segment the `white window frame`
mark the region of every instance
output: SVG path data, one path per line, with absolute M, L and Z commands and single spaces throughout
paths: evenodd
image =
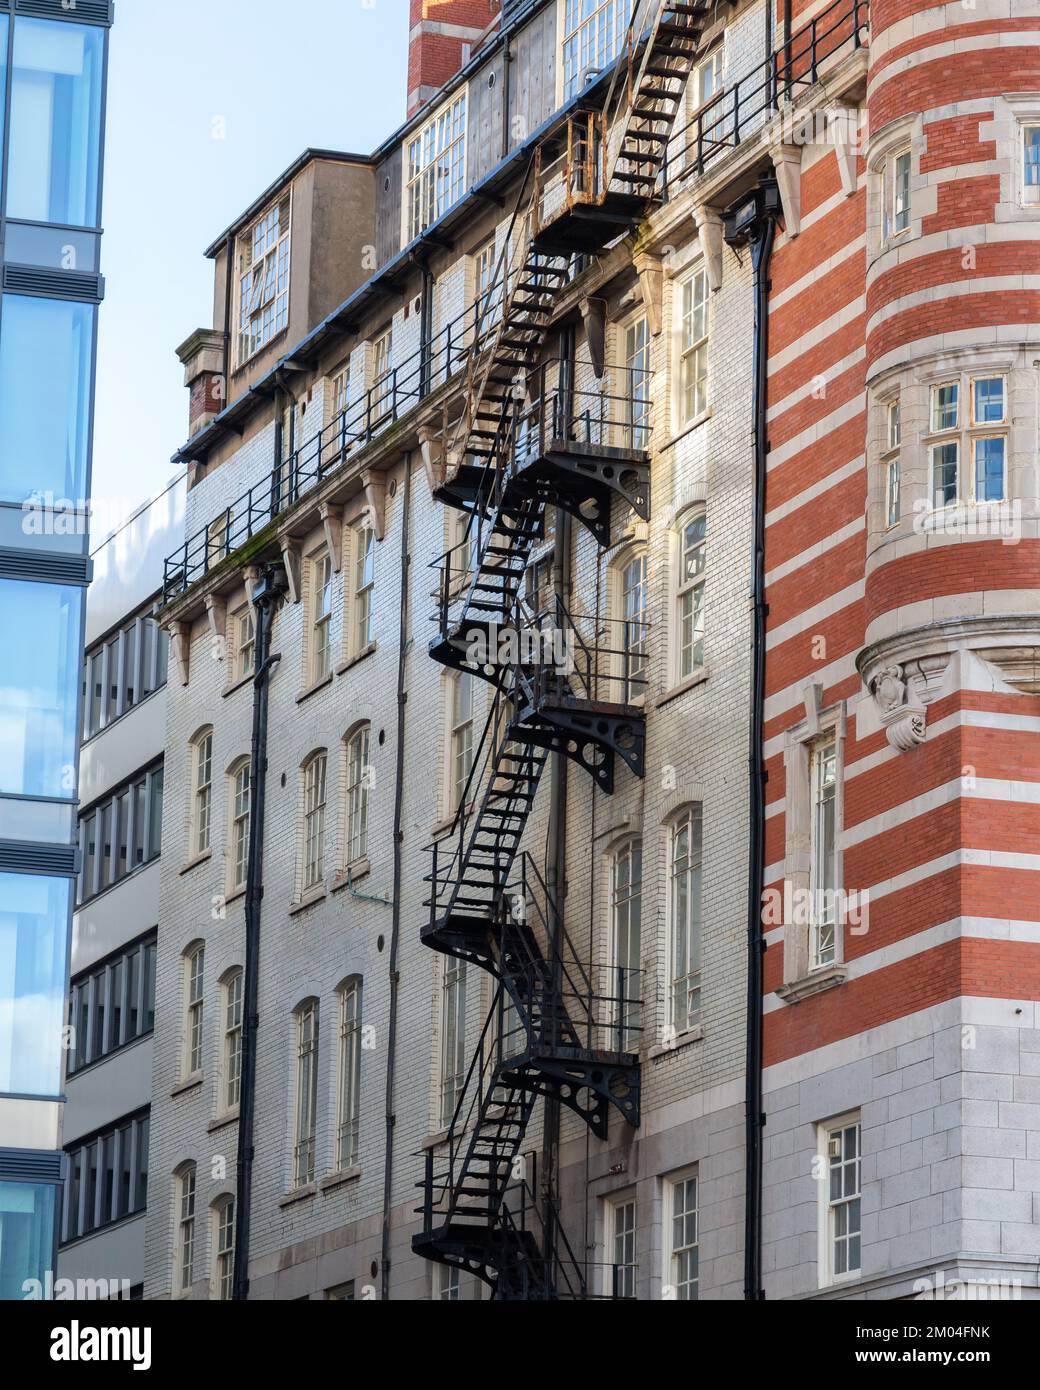
M 432 1266 L 432 1276 L 433 1280 L 432 1301 L 461 1301 L 461 1269 L 456 1265 L 447 1265 L 435 1262 Z
M 862 1132 L 860 1112 L 850 1113 L 817 1125 L 817 1154 L 819 1193 L 819 1249 L 818 1260 L 819 1286 L 823 1288 L 858 1280 L 862 1273 Z M 859 1263 L 854 1267 L 838 1270 L 836 1256 L 838 1240 L 850 1248 L 853 1237 L 859 1240 Z M 842 1186 L 851 1181 L 852 1188 L 836 1199 L 831 1196 L 832 1171 L 839 1168 L 843 1171 Z M 840 1135 L 842 1152 L 840 1159 L 836 1160 L 831 1156 L 831 1139 Z M 843 1220 L 838 1211 L 843 1208 L 848 1208 L 847 1231 L 840 1235 L 838 1229 Z M 855 1155 L 850 1157 L 846 1143 L 849 1130 L 855 1133 Z M 851 1249 L 845 1259 L 851 1261 Z
M 223 1112 L 228 1113 L 236 1110 L 240 1104 L 241 1078 L 244 974 L 242 968 L 236 968 L 226 978 L 223 989 L 224 1021 L 223 1071 Z
M 641 981 L 643 869 L 643 843 L 639 836 L 629 836 L 614 847 L 610 857 L 609 921 L 610 925 L 610 976 L 606 993 L 611 1002 L 614 1021 L 612 1044 L 613 1050 L 638 1052 L 641 1038 Z M 636 979 L 635 993 L 629 979 L 634 972 Z M 629 978 L 618 978 L 623 970 Z
M 191 821 L 193 857 L 200 857 L 211 852 L 213 759 L 214 734 L 211 726 L 200 731 L 192 741 L 192 810 Z
M 327 679 L 332 673 L 332 641 L 333 569 L 332 558 L 326 549 L 321 549 L 309 559 L 310 621 L 310 664 L 308 685 L 312 687 Z
M 346 809 L 345 862 L 348 867 L 366 860 L 368 856 L 369 796 L 372 781 L 370 760 L 371 726 L 364 723 L 347 737 L 345 749 L 346 783 Z
M 214 1268 L 213 1295 L 219 1301 L 230 1301 L 233 1293 L 235 1238 L 235 1198 L 228 1195 L 215 1202 L 213 1209 L 213 1234 Z
M 402 203 L 403 218 L 402 245 L 407 245 L 442 216 L 461 199 L 466 189 L 466 168 L 468 113 L 467 91 L 464 86 L 461 91 L 452 95 L 408 141 L 402 155 L 406 181 Z
M 357 1166 L 359 1160 L 363 985 L 359 976 L 344 983 L 339 992 L 339 1074 L 337 1124 L 337 1170 L 342 1172 Z
M 705 504 L 699 503 L 689 508 L 678 518 L 677 535 L 676 637 L 675 650 L 677 684 L 690 679 L 705 668 L 706 617 L 705 599 L 707 570 L 707 521 Z
M 234 646 L 233 659 L 233 683 L 244 680 L 253 674 L 255 645 L 255 618 L 252 604 L 248 604 L 231 614 L 231 628 Z
M 696 1166 L 665 1177 L 662 1207 L 663 1225 L 663 1237 L 662 1242 L 664 1261 L 662 1276 L 664 1298 L 675 1301 L 696 1301 L 699 1296 L 699 1174 Z M 680 1281 L 680 1258 L 687 1252 L 695 1252 L 697 1273 L 693 1278 Z M 676 1242 L 675 1220 L 692 1217 L 693 1223 L 693 1241 L 689 1239 L 689 1229 L 684 1227 L 682 1245 Z M 693 1207 L 677 1211 L 677 1195 L 681 1191 L 685 1203 L 690 1194 L 690 1183 L 693 1191 Z M 685 1289 L 686 1293 L 680 1294 L 680 1289 Z
M 228 776 L 230 817 L 230 838 L 228 858 L 229 890 L 232 895 L 245 889 L 248 872 L 250 823 L 252 804 L 251 763 L 249 758 L 241 758 L 233 764 Z
M 461 807 L 473 765 L 474 754 L 475 690 L 475 678 L 471 672 L 461 670 L 448 678 L 448 783 L 447 812 L 452 816 Z
M 1010 428 L 1009 405 L 1009 375 L 1007 369 L 973 370 L 929 382 L 928 428 L 925 437 L 928 466 L 927 482 L 929 508 L 934 511 L 966 506 L 987 506 L 1007 502 L 1010 490 L 1009 468 Z M 979 497 L 978 453 L 980 445 L 991 440 L 1000 442 L 1002 459 L 1001 497 Z M 982 382 L 1001 381 L 1001 417 L 993 420 L 977 418 L 977 388 Z M 940 392 L 952 389 L 956 392 L 952 414 L 940 403 Z M 948 471 L 953 466 L 953 493 L 947 497 Z M 944 480 L 942 501 L 937 483 L 941 475 Z M 945 454 L 953 453 L 952 462 Z
M 638 1286 L 637 1242 L 638 1238 L 638 1207 L 635 1190 L 605 1198 L 606 1234 L 606 1286 L 603 1291 L 606 1297 L 636 1298 Z
M 393 326 L 392 322 L 377 334 L 370 344 L 371 356 L 372 383 L 369 395 L 369 418 L 372 423 L 378 422 L 391 410 L 393 403 Z
M 467 977 L 466 962 L 454 956 L 444 955 L 442 964 L 441 987 L 441 1043 L 439 1085 L 439 1119 L 441 1128 L 446 1129 L 451 1125 L 465 1079 L 468 1061 L 466 1053 Z
M 624 446 L 631 449 L 649 449 L 651 439 L 651 337 L 646 313 L 641 313 L 626 321 L 621 330 L 624 347 L 625 394 Z
M 913 172 L 912 147 L 907 141 L 889 152 L 885 157 L 882 168 L 882 241 L 887 244 L 906 234 L 911 230 L 912 209 L 912 182 Z
M 677 396 L 680 426 L 688 426 L 702 419 L 708 413 L 709 397 L 711 315 L 710 289 L 706 266 L 698 264 L 676 282 L 677 356 Z
M 615 626 L 619 641 L 619 683 L 616 698 L 625 703 L 636 705 L 644 702 L 649 680 L 649 555 L 647 546 L 640 544 L 623 551 L 615 563 L 619 621 Z
M 1023 120 L 1020 125 L 1020 172 L 1021 202 L 1024 207 L 1034 207 L 1040 204 L 1040 120 Z M 1028 174 L 1032 163 L 1036 173 L 1036 181 L 1028 182 Z M 1031 147 L 1037 150 L 1037 161 L 1029 161 L 1028 152 Z M 1035 135 L 1035 142 L 1029 138 Z
M 264 211 L 237 240 L 235 254 L 236 306 L 236 370 L 241 369 L 288 328 L 291 266 L 292 214 L 292 193 L 291 188 Z M 258 255 L 262 260 L 262 276 L 255 275 Z
M 901 518 L 901 398 L 897 396 L 883 403 L 883 446 L 881 454 L 882 491 L 882 512 L 884 529 L 890 529 L 897 525 Z
M 667 905 L 669 984 L 668 1021 L 676 1037 L 698 1029 L 701 1021 L 701 1002 L 703 954 L 703 807 L 698 803 L 691 803 L 675 814 L 668 825 L 668 901 Z
M 560 36 L 560 105 L 582 89 L 592 74 L 601 71 L 613 61 L 621 50 L 629 23 L 632 0 L 599 0 L 591 14 L 583 13 L 582 0 L 560 0 L 557 23 Z
M 695 121 L 699 113 L 703 111 L 725 91 L 723 76 L 725 64 L 725 44 L 720 41 L 693 65 L 686 87 L 686 121 L 689 126 Z M 689 143 L 696 140 L 696 130 L 688 129 L 685 138 Z M 716 147 L 705 142 L 706 151 L 709 155 Z M 686 153 L 688 162 L 692 162 L 689 144 Z M 714 132 L 714 123 L 707 130 Z
M 316 1173 L 316 1153 L 320 1024 L 319 1005 L 317 999 L 309 999 L 299 1006 L 295 1013 L 296 1057 L 294 1140 L 293 1161 L 293 1183 L 295 1189 L 306 1186 L 314 1181 Z
M 196 943 L 185 952 L 184 959 L 185 1035 L 184 1070 L 186 1076 L 194 1076 L 202 1071 L 204 1056 L 204 1005 L 205 975 L 205 943 Z
M 309 758 L 303 767 L 303 840 L 304 848 L 302 886 L 305 893 L 322 885 L 324 881 L 325 829 L 328 761 L 326 750 L 319 750 Z
M 350 602 L 351 618 L 351 630 L 348 650 L 351 657 L 358 656 L 373 646 L 374 603 L 375 533 L 370 519 L 364 518 L 350 527 L 352 569 Z
M 176 1249 L 178 1294 L 183 1296 L 191 1292 L 194 1282 L 196 1201 L 197 1197 L 197 1165 L 193 1162 L 184 1166 L 177 1174 L 177 1236 Z
M 830 730 L 812 743 L 809 750 L 810 798 L 809 871 L 810 909 L 808 955 L 810 972 L 830 968 L 841 961 L 841 924 L 838 910 L 839 874 L 839 785 L 840 769 L 838 739 L 835 731 Z M 830 846 L 828 851 L 825 840 L 829 817 Z
M 473 295 L 475 327 L 481 338 L 497 325 L 500 318 L 503 300 L 503 283 L 495 284 L 495 272 L 498 265 L 500 251 L 496 237 L 492 236 L 473 252 Z M 509 268 L 503 265 L 503 280 Z

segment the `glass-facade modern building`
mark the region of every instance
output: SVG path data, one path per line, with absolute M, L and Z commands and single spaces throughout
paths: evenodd
M 3 116 L 0 176 L 0 682 L 0 1299 L 23 1299 L 53 1278 L 62 1173 L 61 1113 L 66 1031 L 66 981 L 77 856 L 75 830 L 85 588 L 89 580 L 88 523 L 97 312 L 102 296 L 99 245 L 105 95 L 111 4 L 105 0 L 0 0 L 0 110 Z

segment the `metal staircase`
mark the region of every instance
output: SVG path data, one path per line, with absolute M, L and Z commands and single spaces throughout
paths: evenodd
M 647 213 L 710 4 L 639 1 L 601 113 L 579 112 L 567 121 L 565 162 L 555 171 L 551 141 L 535 152 L 534 187 L 525 211 L 526 177 L 495 275 L 504 288 L 493 334 L 475 332 L 463 410 L 445 444 L 446 476 L 434 495 L 466 517 L 466 536 L 438 562 L 437 632 L 429 647 L 434 659 L 491 686 L 488 716 L 451 831 L 433 845 L 425 945 L 486 971 L 497 981 L 496 994 L 443 1142 L 426 1152 L 416 1250 L 432 1260 L 470 1270 L 490 1286 L 496 1298 L 588 1297 L 586 1264 L 571 1253 L 550 1196 L 536 1200 L 528 1182 L 523 1144 L 538 1096 L 550 1098 L 579 1115 L 597 1139 L 607 1139 L 611 1108 L 633 1127 L 639 1124 L 640 1060 L 630 1048 L 640 985 L 622 970 L 589 973 L 563 927 L 562 913 L 522 842 L 550 752 L 573 759 L 609 794 L 619 758 L 639 777 L 644 771 L 645 723 L 618 647 L 601 645 L 602 619 L 569 612 L 558 595 L 541 608 L 525 590 L 529 560 L 545 533 L 547 507 L 568 512 L 606 546 L 613 501 L 620 499 L 644 519 L 650 515 L 646 384 L 628 381 L 619 397 L 576 388 L 574 362 L 546 363 L 545 345 L 573 251 L 599 250 Z M 563 195 L 550 209 L 551 189 Z

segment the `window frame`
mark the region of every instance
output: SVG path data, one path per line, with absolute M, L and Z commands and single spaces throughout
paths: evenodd
M 297 1189 L 308 1186 L 316 1180 L 317 1149 L 318 1072 L 320 1060 L 320 1021 L 319 1000 L 310 998 L 301 1003 L 294 1012 L 296 1070 L 294 1092 L 294 1105 L 293 1188 Z
M 109 1123 L 102 1129 L 80 1137 L 64 1148 L 66 1160 L 62 1189 L 61 1247 L 91 1236 L 115 1224 L 140 1215 L 147 1209 L 150 1108 L 144 1107 Z M 113 1180 L 106 1214 L 102 1155 L 111 1151 Z M 92 1187 L 86 1179 L 92 1150 L 95 1162 L 95 1179 Z M 126 1203 L 123 1207 L 123 1178 L 126 1182 Z M 107 1140 L 112 1140 L 111 1149 L 106 1149 Z M 91 1211 L 87 1211 L 89 1194 Z
M 571 0 L 560 0 L 558 15 L 560 87 L 558 105 L 564 104 L 584 88 L 582 78 L 609 67 L 621 51 L 630 20 L 632 0 L 599 0 L 591 14 L 581 14 L 580 0 L 574 0 L 579 12 L 574 23 L 569 16 Z
M 606 1211 L 606 1264 L 607 1284 L 603 1295 L 612 1298 L 636 1299 L 638 1291 L 638 1207 L 636 1191 L 630 1190 L 620 1194 L 612 1194 L 604 1199 Z M 631 1225 L 619 1230 L 619 1213 L 631 1211 Z M 632 1257 L 620 1263 L 617 1257 L 619 1253 Z M 618 1270 L 626 1271 L 619 1275 Z
M 465 1081 L 468 1059 L 466 1054 L 467 1020 L 467 966 L 465 961 L 454 956 L 444 955 L 442 963 L 440 985 L 440 1061 L 438 1083 L 439 1125 L 442 1130 L 451 1127 Z
M 897 395 L 882 402 L 883 415 L 882 428 L 883 447 L 881 451 L 882 511 L 884 530 L 890 530 L 899 524 L 902 516 L 901 497 L 901 452 L 902 446 L 901 397 Z
M 467 88 L 463 88 L 448 97 L 406 142 L 402 149 L 402 175 L 404 182 L 402 201 L 402 247 L 407 245 L 458 203 L 466 192 L 469 104 Z
M 308 558 L 309 593 L 308 658 L 307 688 L 314 688 L 328 679 L 333 672 L 332 626 L 334 577 L 333 560 L 327 549 L 322 547 Z
M 348 644 L 348 657 L 354 659 L 374 646 L 374 600 L 376 540 L 374 528 L 368 516 L 363 516 L 350 525 L 350 630 Z
M 670 1289 L 673 1301 L 699 1301 L 699 1265 L 700 1197 L 699 1172 L 696 1166 L 666 1176 L 663 1205 L 663 1227 L 664 1237 L 662 1241 L 663 1261 L 662 1281 L 665 1296 Z M 692 1215 L 696 1234 L 693 1242 L 677 1246 L 675 1239 L 675 1221 Z M 676 1278 L 678 1261 L 683 1253 L 695 1251 L 697 1272 L 693 1279 L 681 1282 Z M 683 1208 L 683 1212 L 676 1214 L 676 1191 L 682 1187 L 685 1199 L 687 1187 L 691 1182 L 694 1186 L 694 1203 L 692 1209 Z M 693 1287 L 694 1297 L 679 1298 L 679 1289 L 685 1286 Z
M 69 981 L 68 1013 L 74 1044 L 68 1051 L 67 1076 L 73 1076 L 154 1032 L 155 970 L 157 946 L 157 932 L 153 929 L 101 959 Z M 114 1021 L 117 1015 L 112 1003 L 114 983 L 118 978 L 120 994 L 118 1038 L 113 1042 Z M 99 1011 L 104 1015 L 104 1044 L 101 1051 L 95 1051 L 96 1023 Z M 150 1002 L 152 1019 L 150 1026 L 146 1026 Z M 136 1026 L 130 1027 L 136 1011 Z
M 643 866 L 643 842 L 640 836 L 630 835 L 614 845 L 609 856 L 609 962 L 610 976 L 608 998 L 611 1002 L 611 1041 L 613 1050 L 640 1052 L 642 1015 L 641 987 L 633 997 L 622 972 L 635 973 L 640 986 L 642 977 L 642 903 L 644 883 Z M 620 869 L 623 862 L 629 865 L 627 879 L 622 880 Z M 632 967 L 633 947 L 633 903 L 635 907 L 634 954 L 636 965 Z
M 363 996 L 363 980 L 358 976 L 346 981 L 338 991 L 339 1027 L 339 1042 L 336 1133 L 336 1170 L 342 1173 L 359 1165 L 360 1153 L 360 1108 Z
M 345 862 L 347 867 L 364 862 L 368 857 L 369 794 L 371 789 L 371 725 L 366 722 L 356 727 L 345 739 L 345 834 L 344 838 Z
M 183 1165 L 176 1175 L 178 1184 L 176 1196 L 176 1223 L 177 1235 L 176 1247 L 177 1294 L 182 1297 L 189 1295 L 194 1284 L 196 1245 L 197 1168 L 195 1161 Z
M 448 719 L 448 752 L 446 814 L 453 817 L 462 807 L 473 766 L 475 721 L 474 677 L 471 672 L 461 670 L 448 677 L 447 715 Z M 468 692 L 468 700 L 466 709 L 460 699 L 460 692 L 465 688 Z
M 211 1296 L 220 1301 L 230 1301 L 233 1295 L 235 1240 L 235 1197 L 229 1193 L 217 1198 L 212 1206 L 213 1218 L 213 1250 L 214 1266 Z
M 862 1125 L 860 1111 L 852 1111 L 817 1125 L 817 1155 L 821 1170 L 819 1178 L 819 1242 L 818 1269 L 819 1287 L 825 1288 L 856 1281 L 862 1277 Z M 835 1250 L 837 1207 L 859 1203 L 857 1230 L 850 1229 L 841 1237 L 850 1244 L 854 1237 L 859 1239 L 859 1265 L 839 1273 L 836 1268 Z M 832 1167 L 830 1140 L 834 1135 L 841 1135 L 842 1155 L 840 1166 L 844 1169 L 850 1161 L 854 1162 L 857 1181 L 854 1193 L 845 1194 L 837 1201 L 832 1198 L 830 1190 Z M 850 1131 L 856 1134 L 856 1153 L 853 1161 L 844 1156 L 844 1134 Z
M 150 606 L 89 647 L 84 654 L 83 685 L 82 745 L 95 738 L 164 687 L 167 679 L 169 636 L 150 615 Z
M 152 864 L 161 854 L 162 820 L 164 788 L 164 761 L 160 760 L 139 771 L 127 781 L 111 789 L 81 812 L 76 823 L 81 866 L 76 885 L 76 907 L 80 908 L 102 893 Z M 110 831 L 117 824 L 119 804 L 128 797 L 125 843 L 127 847 L 126 871 L 119 874 L 118 836 Z M 103 829 L 110 826 L 107 856 L 105 850 Z
M 698 261 L 676 280 L 678 330 L 676 334 L 676 369 L 678 420 L 680 428 L 693 426 L 705 418 L 710 409 L 710 389 L 711 292 L 706 265 Z M 698 326 L 698 319 L 702 312 L 704 321 Z M 699 285 L 702 292 L 698 295 L 694 288 Z
M 882 205 L 882 242 L 887 246 L 912 230 L 913 188 L 913 150 L 911 141 L 905 140 L 885 154 L 881 171 Z M 905 188 L 900 187 L 902 176 L 899 169 L 905 160 Z M 902 206 L 896 206 L 901 196 L 905 201 Z
M 289 329 L 294 209 L 293 189 L 291 185 L 266 207 L 235 240 L 234 250 L 235 304 L 234 314 L 235 372 L 241 371 Z M 253 271 L 257 261 L 257 235 L 265 224 L 270 224 L 259 253 L 263 259 L 263 276 L 258 282 L 254 280 Z M 271 220 L 275 215 L 277 219 L 278 232 L 273 242 L 269 242 Z M 246 293 L 258 302 L 251 311 L 246 307 Z M 259 318 L 260 332 L 252 331 L 252 325 Z M 286 225 L 282 228 L 283 208 Z M 249 264 L 244 263 L 248 252 Z
M 1019 173 L 1021 194 L 1021 205 L 1027 209 L 1040 205 L 1040 120 L 1032 119 L 1024 119 L 1019 122 L 1020 141 Z M 1037 139 L 1034 144 L 1037 151 L 1037 160 L 1033 162 L 1037 175 L 1037 180 L 1031 183 L 1028 179 L 1030 164 L 1026 153 L 1030 147 L 1029 135 L 1036 132 Z
M 809 922 L 808 963 L 809 972 L 829 969 L 841 962 L 841 927 L 837 904 L 840 890 L 839 827 L 839 786 L 840 770 L 838 736 L 836 730 L 831 729 L 822 734 L 809 745 L 810 804 L 809 867 L 810 918 Z M 830 807 L 830 852 L 820 841 L 828 807 Z M 818 899 L 821 892 L 831 893 L 829 912 L 820 913 Z M 829 874 L 823 873 L 827 859 L 830 864 Z M 821 875 L 833 881 L 821 883 Z
M 668 888 L 666 912 L 669 986 L 667 1016 L 672 1033 L 677 1038 L 696 1032 L 701 1026 L 701 1007 L 703 976 L 703 902 L 704 826 L 703 805 L 692 801 L 674 813 L 669 820 L 667 860 Z M 677 899 L 678 883 L 684 875 L 686 880 L 686 904 L 685 923 L 680 923 Z M 684 938 L 686 971 L 682 976 L 678 975 L 680 929 Z M 679 989 L 685 983 L 687 999 L 685 1016 L 680 1018 L 678 1003 Z M 684 856 L 679 855 L 680 836 L 684 829 L 687 833 L 687 848 Z M 696 1005 L 690 1009 L 690 994 L 696 994 Z M 679 858 L 685 858 L 685 867 L 676 868 Z
M 222 986 L 222 1008 L 223 1034 L 220 1109 L 221 1113 L 228 1114 L 236 1112 L 240 1104 L 243 1020 L 244 972 L 241 967 L 233 967 L 225 976 Z
M 617 699 L 622 703 L 639 706 L 645 702 L 649 681 L 650 664 L 649 641 L 649 547 L 641 542 L 625 549 L 614 562 L 618 620 L 616 627 L 619 639 Z M 637 570 L 636 582 L 631 582 L 631 575 Z M 630 600 L 635 595 L 635 606 Z
M 314 752 L 302 767 L 303 833 L 302 893 L 306 894 L 324 885 L 325 871 L 325 846 L 328 781 L 328 763 L 327 750 L 321 749 Z
M 249 849 L 252 807 L 252 764 L 249 756 L 242 756 L 233 763 L 227 775 L 228 785 L 228 807 L 230 822 L 227 860 L 229 895 L 236 895 L 244 891 L 247 885 L 249 865 Z
M 675 607 L 676 638 L 675 645 L 676 683 L 680 684 L 695 677 L 705 670 L 707 556 L 708 533 L 706 504 L 700 501 L 685 509 L 676 520 L 676 574 Z M 703 535 L 688 548 L 686 534 L 700 523 Z M 700 562 L 691 575 L 685 573 L 689 556 Z M 690 642 L 686 640 L 687 627 L 690 632 Z
M 928 382 L 928 425 L 924 437 L 927 462 L 927 497 L 929 513 L 935 514 L 951 508 L 992 506 L 1007 503 L 1010 492 L 1010 372 L 1007 366 L 990 370 L 966 370 Z M 1000 497 L 980 496 L 979 446 L 990 441 L 1000 443 Z M 999 420 L 978 419 L 977 390 L 983 382 L 1001 382 L 1001 414 Z M 952 422 L 941 414 L 940 392 L 955 390 Z M 936 485 L 941 478 L 942 489 Z
M 212 837 L 214 734 L 213 726 L 209 725 L 200 730 L 191 741 L 192 800 L 191 827 L 191 858 L 195 860 L 211 853 Z
M 184 951 L 182 958 L 184 975 L 184 1028 L 183 1073 L 185 1078 L 201 1076 L 204 1063 L 205 989 L 205 941 L 196 941 Z

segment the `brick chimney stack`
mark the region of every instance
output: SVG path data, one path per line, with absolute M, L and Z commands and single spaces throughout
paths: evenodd
M 411 115 L 442 88 L 460 69 L 468 59 L 470 51 L 500 10 L 502 0 L 411 0 L 410 15 L 407 114 Z

